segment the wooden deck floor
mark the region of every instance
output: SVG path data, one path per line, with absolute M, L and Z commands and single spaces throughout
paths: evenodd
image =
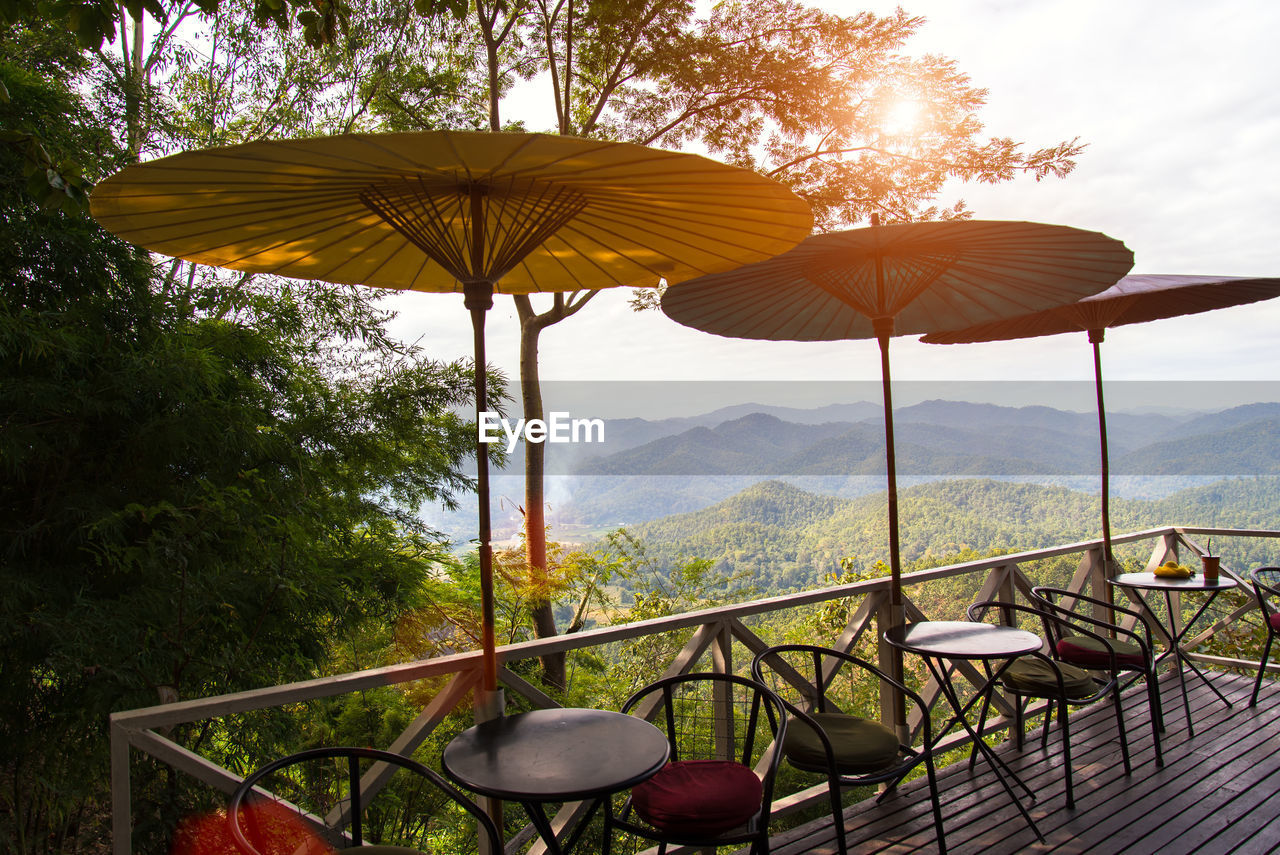
M 1165 767 L 1157 769 L 1143 687 L 1126 693 L 1125 708 L 1134 773 L 1125 777 L 1112 707 L 1108 704 L 1077 710 L 1071 721 L 1076 808 L 1066 809 L 1059 728 L 1054 727 L 1047 754 L 1041 751 L 1038 730 L 1019 753 L 1012 743 L 998 743 L 998 752 L 1038 796 L 1028 807 L 1048 843 L 1039 843 L 982 760 L 972 774 L 964 762 L 940 770 L 939 782 L 948 851 L 956 855 L 1054 852 L 1104 855 L 1108 853 L 1181 855 L 1191 853 L 1252 855 L 1280 851 L 1280 681 L 1266 682 L 1257 708 L 1247 706 L 1253 678 L 1211 671 L 1215 685 L 1234 703 L 1229 710 L 1194 676 L 1189 681 L 1195 737 L 1189 737 L 1176 677 L 1167 673 L 1161 683 L 1166 729 L 1163 740 Z M 912 781 L 878 807 L 873 799 L 853 805 L 844 814 L 850 853 L 937 852 L 937 846 L 924 779 Z M 837 852 L 832 822 L 828 818 L 773 836 L 772 855 L 814 855 Z

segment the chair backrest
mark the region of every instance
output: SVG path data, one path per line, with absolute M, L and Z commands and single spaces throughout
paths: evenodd
M 401 846 L 431 853 L 430 838 L 440 832 L 430 819 L 445 811 L 453 811 L 467 837 L 442 844 L 441 852 L 475 851 L 469 828 L 475 827 L 489 840 L 492 852 L 501 851 L 501 838 L 495 823 L 471 800 L 435 771 L 404 755 L 363 747 L 329 747 L 306 750 L 275 761 L 251 773 L 231 795 L 227 812 L 229 836 L 244 855 L 317 855 L 328 847 L 339 849 L 370 843 Z M 378 769 L 390 774 L 373 799 L 362 793 L 361 778 Z
M 1269 615 L 1280 612 L 1280 567 L 1260 567 L 1250 570 L 1250 578 L 1253 584 L 1258 601 L 1265 614 Z
M 754 769 L 761 778 L 764 789 L 763 817 L 767 820 L 772 800 L 773 783 L 781 757 L 780 745 L 785 732 L 786 710 L 781 700 L 764 685 L 752 679 L 735 675 L 712 673 L 692 673 L 661 679 L 635 692 L 622 706 L 621 712 L 638 714 L 652 722 L 666 734 L 671 747 L 671 761 L 702 759 L 734 760 Z
M 871 663 L 850 653 L 815 645 L 803 644 L 785 644 L 771 647 L 758 654 L 752 664 L 752 673 L 756 680 L 768 686 L 790 708 L 809 713 L 837 712 L 875 720 L 880 716 L 879 694 L 884 685 L 891 685 L 915 700 L 916 694 Z
M 1149 651 L 1152 645 L 1152 633 L 1150 625 L 1144 615 L 1136 610 L 1065 589 L 1048 586 L 1037 586 L 1032 589 L 1033 601 L 1044 604 L 1060 618 L 1061 622 L 1054 625 L 1054 632 L 1068 631 L 1073 634 L 1083 634 L 1092 636 L 1105 635 L 1130 639 Z M 1109 622 L 1096 617 L 1096 613 L 1105 609 L 1111 610 L 1114 614 L 1128 616 L 1131 629 L 1118 622 Z M 1093 606 L 1095 614 L 1086 614 L 1075 609 L 1086 605 Z M 1053 635 L 1052 640 L 1055 644 L 1061 640 L 1061 635 Z
M 965 611 L 969 621 L 992 623 L 1025 629 L 1040 635 L 1052 645 L 1052 640 L 1069 630 L 1070 626 L 1064 618 L 1057 614 L 1055 610 L 1044 608 L 1038 603 L 1028 605 L 995 600 L 973 602 Z

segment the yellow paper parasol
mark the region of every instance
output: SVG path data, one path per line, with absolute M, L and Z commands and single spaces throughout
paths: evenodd
M 199 263 L 261 273 L 408 290 L 463 292 L 474 330 L 477 418 L 485 403 L 484 317 L 494 294 L 577 290 L 674 282 L 759 261 L 789 249 L 809 233 L 813 220 L 807 204 L 782 185 L 751 172 L 692 155 L 627 144 L 539 134 L 437 131 L 380 135 L 352 135 L 266 142 L 184 153 L 127 168 L 98 185 L 92 197 L 92 213 L 107 229 L 147 249 Z M 484 673 L 484 689 L 496 688 L 496 676 L 487 458 L 477 436 Z

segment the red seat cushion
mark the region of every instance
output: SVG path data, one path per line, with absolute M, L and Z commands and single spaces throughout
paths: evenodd
M 1274 630 L 1280 631 L 1280 612 L 1270 613 L 1268 617 L 1269 624 Z
M 1110 658 L 1107 645 L 1100 640 L 1092 637 L 1071 636 L 1062 639 L 1057 643 L 1056 651 L 1059 658 L 1064 661 L 1088 668 L 1110 668 Z M 1138 645 L 1127 641 L 1112 639 L 1110 644 L 1115 653 L 1115 660 L 1118 665 L 1131 667 L 1142 668 L 1145 664 L 1141 649 Z
M 697 836 L 714 835 L 744 824 L 761 809 L 763 794 L 762 782 L 751 769 L 739 763 L 719 760 L 689 760 L 670 763 L 655 776 L 632 789 L 633 805 L 640 817 L 656 828 L 664 832 Z

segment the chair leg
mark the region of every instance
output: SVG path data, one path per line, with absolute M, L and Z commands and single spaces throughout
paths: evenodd
M 1122 753 L 1123 763 L 1126 776 L 1130 776 L 1132 772 L 1127 740 L 1127 734 L 1124 721 L 1122 704 L 1120 694 L 1120 683 L 1118 677 L 1115 677 L 1115 683 L 1113 687 L 1113 698 Z
M 1158 680 L 1158 674 L 1153 664 L 1149 674 L 1148 679 L 1153 686 L 1154 693 L 1153 697 L 1155 701 L 1157 716 L 1159 720 L 1159 729 L 1162 735 L 1167 731 L 1163 720 L 1163 701 Z
M 843 820 L 843 809 L 840 794 L 840 787 L 834 778 L 829 778 L 829 793 L 839 855 L 847 855 L 846 837 Z
M 1069 726 L 1068 719 L 1068 705 L 1064 700 L 1059 703 L 1059 716 L 1062 732 L 1066 790 L 1066 805 L 1068 809 L 1074 809 L 1075 805 L 1074 800 Z
M 1023 698 L 1015 695 L 1014 699 L 1016 738 L 1016 748 L 1021 751 L 1024 745 L 1024 711 Z
M 1268 626 L 1268 633 L 1266 642 L 1262 656 L 1259 664 L 1259 668 L 1250 702 L 1251 707 L 1256 705 L 1266 667 L 1275 633 Z
M 1053 699 L 1046 699 L 1047 702 L 1044 717 L 1041 738 L 1041 748 L 1042 752 L 1047 752 L 1049 733 L 1055 706 Z
M 1160 708 L 1158 695 L 1159 691 L 1152 678 L 1148 674 L 1147 683 L 1149 712 L 1152 721 L 1153 741 L 1157 768 L 1163 768 L 1164 764 L 1160 739 L 1163 728 L 1161 718 L 1162 714 Z
M 935 830 L 939 855 L 946 855 L 946 848 L 944 828 L 936 778 L 936 773 L 931 753 L 927 754 L 925 760 L 927 778 L 934 818 Z M 841 835 L 840 841 L 842 848 L 845 843 Z

